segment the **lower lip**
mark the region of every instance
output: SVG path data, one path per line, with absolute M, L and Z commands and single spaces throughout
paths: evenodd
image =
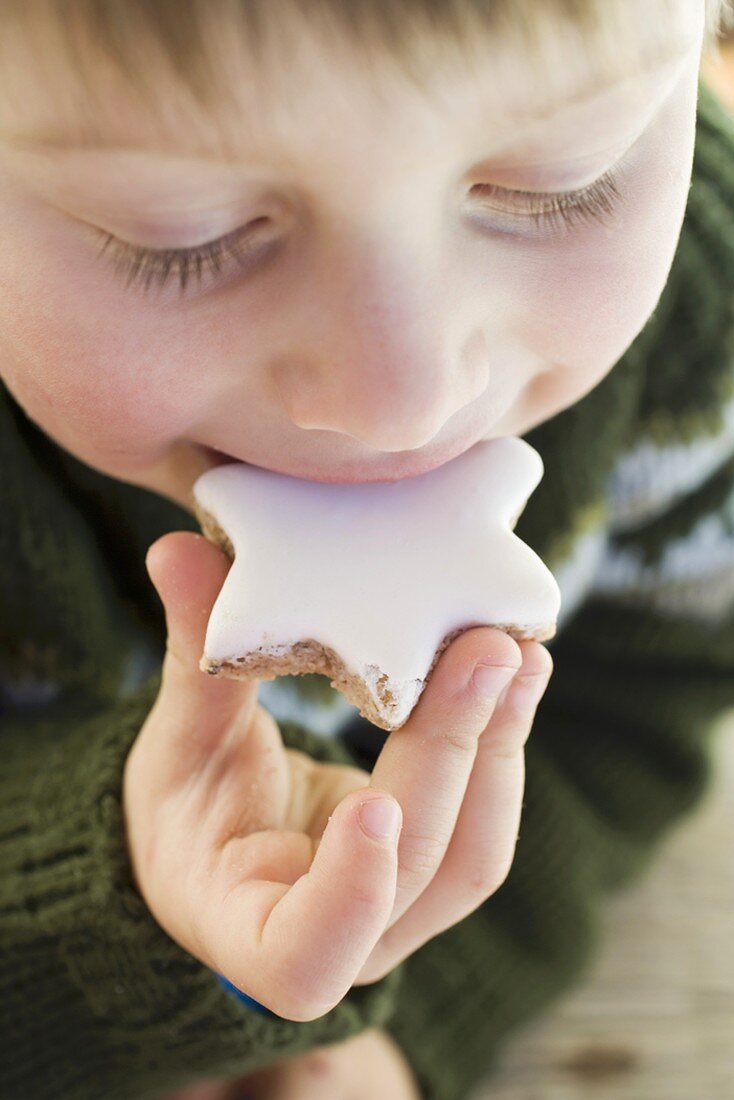
M 369 472 L 350 474 L 323 475 L 306 471 L 294 474 L 286 470 L 279 470 L 272 467 L 259 467 L 253 463 L 248 463 L 243 460 L 206 446 L 200 447 L 208 459 L 217 465 L 232 463 L 238 463 L 305 480 L 324 483 L 347 484 L 370 483 L 388 483 L 424 474 L 436 469 L 464 453 L 478 441 L 468 446 L 464 445 L 458 449 L 454 448 L 439 458 L 433 457 L 427 462 L 413 464 L 390 474 L 379 476 L 370 476 Z

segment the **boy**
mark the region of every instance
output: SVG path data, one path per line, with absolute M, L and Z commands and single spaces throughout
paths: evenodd
M 545 1003 L 589 955 L 594 895 L 638 868 L 665 825 L 701 794 L 704 723 L 734 699 L 724 658 L 728 605 L 723 585 L 690 581 L 691 564 L 708 580 L 709 565 L 690 541 L 682 584 L 676 542 L 692 531 L 694 516 L 726 514 L 727 431 L 719 425 L 726 343 L 731 338 L 731 127 L 712 101 L 701 100 L 701 200 L 690 203 L 701 51 L 721 5 L 496 4 L 482 26 L 479 4 L 404 9 L 403 38 L 389 35 L 396 6 L 46 3 L 3 6 L 4 737 L 9 752 L 3 797 L 9 1095 L 150 1096 L 205 1075 L 229 1077 L 384 1023 L 398 1046 L 378 1032 L 315 1087 L 319 1096 L 415 1095 L 409 1063 L 427 1096 L 459 1097 L 490 1063 L 491 1046 L 510 1027 Z M 195 529 L 187 494 L 196 475 L 224 455 L 312 480 L 378 480 L 421 474 L 489 436 L 524 434 L 539 448 L 547 473 L 516 528 L 558 574 L 566 615 L 551 647 L 556 671 L 528 751 L 528 795 L 518 856 L 504 888 L 518 822 L 523 747 L 550 670 L 540 647 L 489 630 L 468 631 L 450 650 L 409 734 L 390 738 L 376 763 L 376 731 L 349 724 L 347 711 L 326 690 L 325 742 L 287 714 L 289 686 L 210 683 L 196 675 L 201 632 L 226 567 L 218 553 L 188 532 L 166 535 L 147 556 L 166 624 L 154 602 L 142 561 L 161 533 Z M 340 934 L 339 889 L 358 881 L 348 861 L 365 786 L 396 796 L 404 830 L 383 848 L 361 848 L 366 913 L 358 947 Z M 260 904 L 305 895 L 328 900 L 322 923 L 278 925 L 280 971 L 243 967 L 242 926 Z M 538 677 L 534 689 L 517 678 L 503 696 L 497 685 L 482 702 L 459 692 L 462 675 L 482 656 Z M 298 835 L 275 876 L 272 851 L 253 872 L 251 838 L 277 830 Z M 707 441 L 676 465 L 662 446 L 651 477 L 644 436 Z M 211 979 L 220 968 L 285 1020 L 241 1006 Z M 249 1081 L 264 1094 L 307 1096 L 281 1069 Z M 234 909 L 238 873 L 267 888 Z M 388 50 L 399 41 L 414 65 L 394 67 Z M 228 847 L 227 884 L 210 854 Z M 690 248 L 679 251 L 684 214 L 691 213 Z M 288 784 L 313 801 L 299 816 Z M 703 323 L 692 345 L 686 307 Z M 388 973 L 428 938 L 456 926 Z

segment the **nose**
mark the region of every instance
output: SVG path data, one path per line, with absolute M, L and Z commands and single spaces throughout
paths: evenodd
M 420 449 L 437 436 L 450 418 L 481 395 L 487 383 L 487 359 L 484 339 L 460 337 L 457 327 L 457 311 L 441 292 L 446 290 L 434 270 L 426 277 L 426 265 L 389 264 L 385 258 L 359 269 L 340 264 L 331 280 L 316 287 L 289 312 L 289 329 L 300 350 L 280 357 L 273 365 L 278 393 L 292 422 L 304 430 L 321 429 L 346 434 L 382 452 Z

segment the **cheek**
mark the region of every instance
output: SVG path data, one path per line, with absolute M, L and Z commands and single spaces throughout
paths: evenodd
M 89 336 L 68 318 L 53 320 L 45 312 L 41 329 L 31 307 L 27 305 L 21 310 L 16 303 L 11 324 L 2 319 L 3 330 L 0 342 L 4 380 L 26 412 L 43 430 L 63 446 L 87 460 L 102 465 L 115 456 L 144 459 L 151 451 L 162 448 L 177 431 L 180 411 L 170 399 L 171 391 L 156 374 L 141 374 L 139 361 L 106 346 L 99 334 Z
M 574 401 L 596 383 L 619 360 L 649 319 L 664 289 L 674 259 L 689 190 L 695 133 L 696 80 L 688 77 L 679 84 L 630 164 L 621 207 L 608 226 L 579 231 L 572 245 L 555 245 L 533 269 L 527 293 L 534 306 L 532 317 L 524 316 L 521 322 L 526 340 L 542 361 L 578 375 Z
M 23 218 L 23 211 L 11 206 L 12 215 L 7 220 L 13 228 L 0 245 L 0 269 L 3 273 L 0 297 L 0 375 L 28 416 L 53 439 L 86 462 L 114 474 L 158 461 L 173 442 L 187 433 L 202 407 L 201 372 L 192 370 L 192 349 L 185 346 L 185 328 L 178 319 L 175 337 L 152 306 L 141 306 L 139 299 L 126 302 L 124 292 L 100 278 L 98 262 L 68 264 L 69 234 L 47 215 Z M 30 262 L 41 255 L 44 262 Z

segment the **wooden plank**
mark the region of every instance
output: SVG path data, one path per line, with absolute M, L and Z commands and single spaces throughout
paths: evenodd
M 475 1095 L 478 1100 L 734 1100 L 734 710 L 721 717 L 714 734 L 716 764 L 713 785 L 701 806 L 674 828 L 641 882 L 610 897 L 603 918 L 605 939 L 584 980 L 547 1015 L 514 1036 L 497 1071 Z

